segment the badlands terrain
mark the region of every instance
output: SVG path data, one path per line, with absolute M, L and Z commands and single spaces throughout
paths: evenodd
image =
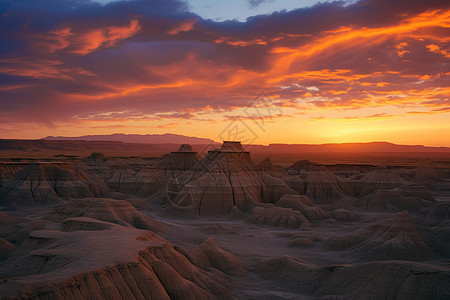
M 450 299 L 450 153 L 408 155 L 400 153 L 370 155 L 356 154 L 316 154 L 265 157 L 261 152 L 254 156 L 238 142 L 225 142 L 201 156 L 188 144 L 161 156 L 144 156 L 144 148 L 134 149 L 138 155 L 118 156 L 106 151 L 90 153 L 69 151 L 74 144 L 65 141 L 68 148 L 43 152 L 33 146 L 3 149 L 0 165 L 0 299 Z M 121 144 L 97 144 L 102 150 L 119 149 Z

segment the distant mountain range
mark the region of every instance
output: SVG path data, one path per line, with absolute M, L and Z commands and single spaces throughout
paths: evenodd
M 76 137 L 49 136 L 42 139 L 45 140 L 73 140 L 96 141 L 119 141 L 125 143 L 157 144 L 167 144 L 171 143 L 176 144 L 208 144 L 214 141 L 209 139 L 194 137 L 168 133 L 164 134 L 148 134 L 144 135 L 134 134 L 129 134 L 115 133 L 117 134 L 105 135 L 87 135 Z
M 124 151 L 128 152 L 138 151 L 151 152 L 157 154 L 161 154 L 176 151 L 181 144 L 191 144 L 194 151 L 202 152 L 206 149 L 210 149 L 210 143 L 213 142 L 213 147 L 220 147 L 220 143 L 215 142 L 209 139 L 173 134 L 151 134 L 145 135 L 129 134 L 114 134 L 110 135 L 89 135 L 77 137 L 54 137 L 50 136 L 39 140 L 24 140 L 0 139 L 0 150 L 20 150 L 24 151 L 47 150 L 77 150 L 100 151 Z M 428 147 L 420 145 L 401 145 L 385 142 L 372 142 L 370 143 L 341 143 L 319 144 L 271 144 L 267 146 L 261 145 L 252 145 L 244 146 L 246 151 L 249 151 L 255 154 L 290 154 L 313 153 L 446 153 L 450 154 L 450 147 Z
M 251 145 L 246 148 L 250 151 L 260 152 L 265 148 L 267 152 L 276 153 L 372 153 L 381 152 L 385 153 L 400 152 L 404 153 L 421 152 L 450 152 L 450 147 L 429 147 L 421 145 L 399 145 L 387 142 L 371 142 L 369 143 L 345 143 L 313 144 L 270 144 L 269 146 Z

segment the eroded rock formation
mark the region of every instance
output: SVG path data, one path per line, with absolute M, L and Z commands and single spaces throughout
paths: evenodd
M 167 188 L 167 197 L 171 208 L 175 207 L 188 208 L 201 216 L 206 215 L 225 215 L 230 213 L 234 206 L 243 212 L 248 210 L 255 203 L 275 203 L 283 194 L 298 194 L 294 190 L 290 189 L 282 180 L 256 170 L 252 162 L 249 152 L 244 151 L 241 144 L 237 142 L 224 142 L 221 149 L 209 151 L 208 155 L 188 170 L 170 181 Z

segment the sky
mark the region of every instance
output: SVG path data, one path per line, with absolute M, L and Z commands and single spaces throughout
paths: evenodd
M 245 143 L 304 143 L 308 144 L 385 141 L 401 144 L 421 144 L 431 146 L 450 146 L 450 49 L 450 6 L 446 0 L 423 0 L 300 1 L 254 0 L 220 1 L 193 0 L 189 1 L 167 0 L 94 1 L 80 0 L 0 0 L 0 138 L 41 138 L 47 136 L 73 136 L 120 133 L 135 134 L 152 134 L 173 133 L 222 140 L 241 140 Z

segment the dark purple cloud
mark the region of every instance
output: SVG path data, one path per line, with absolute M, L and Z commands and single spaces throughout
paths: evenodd
M 0 108 L 3 122 L 41 122 L 48 123 L 111 112 L 108 118 L 129 116 L 158 114 L 180 118 L 195 118 L 195 112 L 209 106 L 213 109 L 229 110 L 247 105 L 247 101 L 263 89 L 293 106 L 299 102 L 297 98 L 314 106 L 352 108 L 368 105 L 403 105 L 409 102 L 401 95 L 406 93 L 413 102 L 422 96 L 425 106 L 447 105 L 448 94 L 432 91 L 448 84 L 448 59 L 444 52 L 448 47 L 448 27 L 421 25 L 412 18 L 426 12 L 436 12 L 429 20 L 439 18 L 439 11 L 448 11 L 448 1 L 405 1 L 367 0 L 348 5 L 341 1 L 321 3 L 312 7 L 252 17 L 245 22 L 232 21 L 220 22 L 205 20 L 190 12 L 185 2 L 172 0 L 152 0 L 120 1 L 102 5 L 88 1 L 51 0 L 17 1 L 0 0 Z M 418 24 L 405 31 L 400 27 L 409 22 Z M 298 53 L 291 61 L 289 53 Z M 384 27 L 392 30 L 383 32 Z

